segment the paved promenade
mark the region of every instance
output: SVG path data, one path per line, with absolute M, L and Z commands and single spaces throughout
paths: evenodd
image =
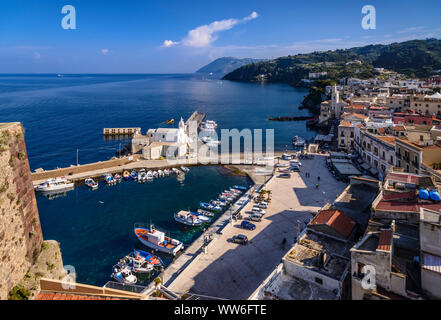
M 311 213 L 315 213 L 327 202 L 332 202 L 347 187 L 344 183 L 336 181 L 329 172 L 325 165 L 324 156 L 316 155 L 313 160 L 302 160 L 303 165 L 300 173 L 293 173 L 290 179 L 279 178 L 277 173 L 268 183 L 264 189 L 272 191 L 272 200 L 262 221 L 255 223 L 257 227 L 254 231 L 243 230 L 239 228 L 240 221 L 228 225 L 218 237 L 210 243 L 207 253 L 200 254 L 168 285 L 169 289 L 175 292 L 182 293 L 186 292 L 229 299 L 247 299 L 275 268 L 280 263 L 281 259 L 293 244 L 299 225 L 303 228 L 312 217 Z M 231 237 L 240 233 L 247 235 L 250 241 L 246 246 L 235 244 L 230 242 Z M 242 216 L 246 217 L 253 205 L 251 201 L 242 211 Z M 317 181 L 317 176 L 321 177 L 318 190 L 314 187 Z M 305 172 L 310 172 L 311 178 L 305 178 Z M 283 238 L 287 238 L 287 243 L 283 245 Z M 279 163 L 288 163 L 283 160 Z

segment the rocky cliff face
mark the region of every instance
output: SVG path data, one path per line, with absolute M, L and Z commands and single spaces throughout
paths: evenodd
M 21 123 L 10 123 L 8 124 L 0 124 L 0 299 L 7 299 L 9 291 L 23 278 L 41 251 L 43 239 L 36 200 L 31 177 L 24 137 L 24 131 Z

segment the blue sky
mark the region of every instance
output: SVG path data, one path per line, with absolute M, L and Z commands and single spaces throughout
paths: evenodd
M 231 0 L 216 1 L 206 0 L 132 0 L 128 1 L 100 0 L 0 0 L 0 73 L 175 73 L 192 72 L 214 59 L 223 56 L 262 58 L 271 58 L 303 52 L 360 46 L 373 43 L 386 43 L 431 37 L 441 38 L 441 0 L 404 0 L 400 1 L 384 0 L 361 1 L 357 0 L 338 1 L 312 0 L 307 1 Z M 362 15 L 361 8 L 365 5 L 373 5 L 376 9 L 376 30 L 364 30 L 361 26 Z M 62 15 L 61 8 L 65 5 L 73 5 L 76 10 L 76 30 L 64 30 L 61 26 Z

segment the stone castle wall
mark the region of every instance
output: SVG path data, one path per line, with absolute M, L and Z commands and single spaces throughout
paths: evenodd
M 43 240 L 38 211 L 28 160 L 24 136 L 24 129 L 20 123 L 0 124 L 0 299 L 7 299 L 9 291 L 22 279 L 40 253 Z

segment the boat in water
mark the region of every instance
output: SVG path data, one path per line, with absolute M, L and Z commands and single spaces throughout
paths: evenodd
M 153 180 L 154 176 L 153 177 L 153 173 L 152 171 L 148 171 L 145 178 L 147 180 Z
M 93 190 L 99 189 L 98 188 L 98 183 L 93 180 L 94 179 L 88 178 L 86 180 L 85 178 L 85 182 L 84 180 L 86 186 Z
M 168 169 L 164 169 L 164 173 L 167 177 L 168 176 L 170 175 L 170 171 Z
M 116 183 L 120 183 L 122 180 L 122 179 L 121 175 L 117 173 L 116 175 L 115 173 L 114 179 Z
M 190 169 L 184 166 L 181 166 L 181 170 L 186 173 L 190 171 Z
M 222 210 L 222 208 L 220 206 L 216 206 L 208 203 L 202 202 L 200 204 L 200 208 L 207 210 L 213 211 L 216 212 L 221 212 Z
M 117 265 L 113 267 L 113 272 L 111 276 L 112 278 L 121 283 L 126 284 L 136 284 L 137 280 L 137 278 L 132 272 L 130 267 L 128 266 L 121 266 Z
M 104 180 L 107 185 L 111 185 L 115 183 L 113 176 L 111 174 L 107 173 L 108 174 L 104 174 Z
M 145 181 L 146 177 L 146 170 L 144 169 L 142 169 L 138 171 L 138 178 L 137 176 L 138 183 L 141 183 Z
M 232 187 L 235 189 L 237 189 L 242 191 L 246 191 L 248 188 L 247 187 L 235 185 L 235 186 Z
M 170 120 L 166 120 L 164 123 L 168 125 L 168 124 L 172 124 L 176 121 L 173 119 L 168 119 Z
M 292 142 L 294 147 L 303 147 L 305 144 L 306 140 L 304 138 L 297 136 L 294 137 Z
M 203 122 L 202 122 L 200 126 L 200 129 L 204 131 L 214 131 L 217 127 L 218 126 L 216 122 L 212 120 L 207 120 Z
M 165 175 L 163 170 L 158 170 L 158 176 L 160 177 L 164 177 Z
M 162 269 L 163 264 L 160 258 L 154 255 L 144 251 L 139 250 L 135 250 L 120 260 L 117 266 L 121 267 L 128 266 L 132 272 L 139 273 L 149 273 L 154 270 Z
M 130 173 L 130 178 L 135 181 L 136 181 L 138 177 L 138 173 L 134 170 Z
M 131 176 L 130 177 L 130 173 L 126 170 L 124 170 L 122 175 L 124 180 L 127 181 L 129 180 Z
M 173 168 L 171 169 L 174 174 L 179 174 L 180 171 L 176 168 Z
M 140 241 L 142 243 L 152 249 L 172 255 L 176 255 L 184 247 L 182 242 L 176 239 L 173 239 L 165 236 L 164 232 L 157 230 L 154 226 L 150 225 L 148 229 L 142 224 L 135 224 L 134 230 L 135 234 Z
M 52 178 L 47 180 L 43 183 L 36 186 L 34 188 L 35 191 L 43 193 L 48 193 L 64 191 L 70 190 L 74 189 L 74 183 L 63 176 L 63 177 Z
M 213 212 L 201 209 L 198 209 L 197 212 L 199 215 L 203 215 L 207 217 L 214 217 L 214 213 Z
M 178 211 L 180 212 L 174 214 L 174 220 L 179 223 L 189 226 L 200 226 L 203 222 L 197 215 L 188 211 Z

